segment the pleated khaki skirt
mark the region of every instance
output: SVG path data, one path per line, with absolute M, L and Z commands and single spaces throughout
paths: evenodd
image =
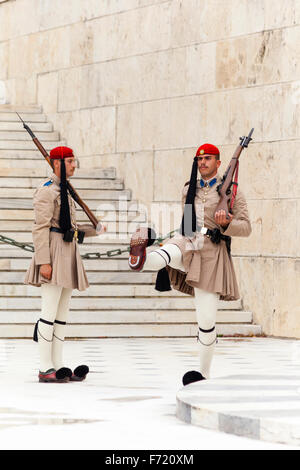
M 201 289 L 205 291 L 219 294 L 221 300 L 231 301 L 240 299 L 238 286 L 231 256 L 228 255 L 225 241 L 221 241 L 220 244 L 215 244 L 205 237 L 203 249 L 197 251 L 187 250 L 187 244 L 190 243 L 186 237 L 169 239 L 166 243 L 171 243 L 177 245 L 182 252 L 183 262 L 185 273 L 174 269 L 169 266 L 167 268 L 169 273 L 170 281 L 174 289 L 190 295 L 194 295 L 194 287 Z
M 83 265 L 78 246 L 76 241 L 70 242 L 64 242 L 62 234 L 54 232 L 50 232 L 50 252 L 52 271 L 51 281 L 45 278 L 40 274 L 40 266 L 36 264 L 35 256 L 34 254 L 29 268 L 27 271 L 24 282 L 26 284 L 38 287 L 46 283 L 60 286 L 66 288 L 77 289 L 80 291 L 86 290 L 89 286 L 85 270 Z

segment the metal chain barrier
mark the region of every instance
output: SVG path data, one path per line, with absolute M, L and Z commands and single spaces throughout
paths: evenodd
M 18 247 L 22 249 L 27 251 L 34 252 L 34 248 L 32 244 L 18 242 L 10 238 L 0 235 L 0 242 L 5 243 L 3 244 L 8 244 L 13 246 Z
M 91 253 L 86 253 L 80 256 L 84 259 L 98 259 L 109 258 L 123 254 L 130 251 L 130 247 L 129 246 L 121 250 L 118 248 L 101 253 L 97 252 Z M 4 236 L 0 234 L 0 242 L 6 244 L 14 246 L 30 252 L 35 252 L 33 244 L 29 243 L 18 242 L 10 238 Z M 152 245 L 161 245 L 163 241 L 174 236 L 174 234 L 180 229 L 177 229 L 170 232 L 163 237 L 158 237 Z

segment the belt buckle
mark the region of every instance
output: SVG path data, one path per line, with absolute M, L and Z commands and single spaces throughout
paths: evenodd
M 77 243 L 78 240 L 78 232 L 77 228 L 74 232 L 74 238 Z
M 207 228 L 203 226 L 204 227 L 201 227 L 200 233 L 208 238 L 209 238 L 209 236 L 207 232 L 208 232 L 208 229 Z

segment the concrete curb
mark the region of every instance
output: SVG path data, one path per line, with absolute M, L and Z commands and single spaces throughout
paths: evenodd
M 180 390 L 177 394 L 177 417 L 184 422 L 213 430 L 270 442 L 300 446 L 300 375 L 248 375 L 235 375 L 193 383 Z

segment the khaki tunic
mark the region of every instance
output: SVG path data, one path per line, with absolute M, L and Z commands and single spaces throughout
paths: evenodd
M 219 294 L 221 300 L 236 300 L 240 298 L 232 259 L 228 254 L 225 241 L 222 240 L 219 245 L 212 243 L 209 238 L 205 237 L 203 247 L 199 250 L 194 250 L 192 243 L 189 238 L 179 235 L 167 241 L 167 243 L 175 244 L 181 249 L 185 273 L 174 269 L 169 266 L 167 268 L 169 273 L 170 281 L 174 288 L 186 294 L 194 295 L 194 287 L 210 292 Z M 204 226 L 210 229 L 219 228 L 224 235 L 231 236 L 246 237 L 250 235 L 251 231 L 251 226 L 246 201 L 242 192 L 238 189 L 233 208 L 233 220 L 225 230 L 216 224 L 214 217 L 219 198 L 216 188 L 222 180 L 218 174 L 216 184 L 210 188 L 200 188 L 200 179 L 197 183 L 197 188 L 195 200 L 195 207 L 197 219 L 201 216 L 204 207 Z M 188 189 L 188 184 L 183 188 L 182 201 L 184 205 Z
M 51 177 L 39 186 L 34 193 L 33 202 L 35 216 L 35 220 L 32 232 L 35 251 L 32 260 L 31 264 L 26 274 L 24 283 L 39 287 L 44 283 L 61 286 L 65 288 L 84 290 L 89 286 L 77 243 L 75 239 L 71 242 L 67 242 L 63 241 L 63 234 L 55 232 L 50 232 L 50 227 L 60 228 L 59 224 L 60 208 L 61 203 L 60 198 L 60 179 L 53 173 Z M 96 235 L 96 229 L 90 224 L 82 224 L 78 225 L 76 222 L 76 207 L 74 201 L 68 193 L 71 220 L 72 228 L 84 231 L 86 237 Z M 40 266 L 44 264 L 50 264 L 52 267 L 52 275 L 51 280 L 44 278 L 40 273 Z

